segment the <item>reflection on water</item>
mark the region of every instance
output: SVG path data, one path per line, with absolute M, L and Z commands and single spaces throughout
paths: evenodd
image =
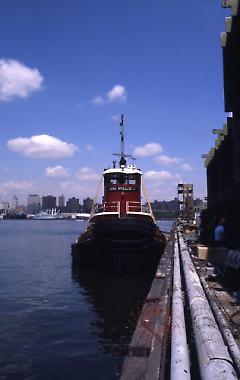
M 93 380 L 101 378 L 108 380 L 118 378 L 119 370 L 134 328 L 141 304 L 150 286 L 150 279 L 143 276 L 122 277 L 94 271 L 86 268 L 82 269 L 71 266 L 70 246 L 85 228 L 85 224 L 74 221 L 0 221 L 0 228 L 0 322 L 0 380 Z M 170 227 L 170 221 L 162 223 L 163 231 Z
M 93 332 L 98 338 L 104 352 L 113 355 L 117 360 L 118 368 L 121 363 L 124 356 L 127 352 L 127 348 L 136 325 L 137 319 L 142 307 L 142 304 L 150 287 L 151 281 L 151 277 L 138 275 L 130 276 L 118 276 L 107 273 L 101 273 L 96 270 L 83 268 L 76 265 L 72 267 L 72 274 L 73 278 L 79 285 L 86 302 L 90 304 L 95 314 L 96 318 L 91 321 Z

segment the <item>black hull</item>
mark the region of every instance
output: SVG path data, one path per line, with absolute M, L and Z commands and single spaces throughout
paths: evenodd
M 101 245 L 97 244 L 92 241 L 86 244 L 82 243 L 76 243 L 72 245 L 72 252 L 73 262 L 85 266 L 95 267 L 104 271 L 111 271 L 119 273 L 140 273 L 148 271 L 153 271 L 155 270 L 163 252 L 166 243 L 157 239 L 151 244 L 141 248 L 122 249 L 121 247 L 115 248 L 112 250 L 108 248 L 106 249 Z
M 122 218 L 110 219 L 105 219 L 100 222 L 96 222 L 93 226 L 93 234 L 98 238 L 105 238 L 121 240 L 136 240 L 144 238 L 148 238 L 154 236 L 155 232 L 156 232 L 157 228 L 156 224 L 150 219 L 129 217 Z
M 72 245 L 72 256 L 74 262 L 78 262 L 82 265 L 96 266 L 96 267 L 117 272 L 124 273 L 128 272 L 137 273 L 155 269 L 159 261 L 165 246 L 166 241 L 164 236 L 153 222 L 131 218 L 127 219 L 122 219 L 113 220 L 104 220 L 92 226 L 90 231 L 88 231 L 79 238 L 78 242 Z

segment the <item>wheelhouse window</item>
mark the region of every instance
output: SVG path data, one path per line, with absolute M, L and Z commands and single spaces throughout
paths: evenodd
M 136 179 L 128 179 L 128 183 L 131 185 L 135 185 L 136 183 Z
M 105 178 L 105 184 L 108 185 L 113 185 L 117 184 L 124 185 L 135 185 L 139 183 L 139 179 L 138 176 L 123 174 L 125 173 L 116 173 L 118 174 L 106 175 Z
M 123 173 L 119 172 L 121 173 L 114 173 L 106 175 L 105 176 L 104 180 L 106 188 L 106 191 L 137 191 L 140 184 L 140 175 Z

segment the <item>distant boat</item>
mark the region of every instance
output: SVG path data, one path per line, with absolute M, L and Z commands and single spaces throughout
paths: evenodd
M 37 220 L 52 220 L 63 219 L 63 217 L 58 210 L 58 212 L 56 212 L 56 209 L 51 209 L 53 210 L 42 211 L 39 213 L 33 216 L 32 219 Z
M 25 220 L 27 217 L 27 215 L 23 213 L 19 214 L 4 214 L 0 216 L 1 219 L 10 219 Z

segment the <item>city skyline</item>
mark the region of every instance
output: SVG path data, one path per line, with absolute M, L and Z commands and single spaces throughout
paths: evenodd
M 67 198 L 64 194 L 57 195 L 55 194 L 28 194 L 25 201 L 22 205 L 26 205 L 32 202 L 32 201 L 34 197 L 34 202 L 39 202 L 41 203 L 43 198 L 49 197 L 53 197 L 57 199 L 56 200 L 57 205 L 65 205 L 66 201 L 70 199 L 75 198 L 82 202 L 82 204 L 85 199 L 92 199 L 89 197 L 84 198 L 81 200 L 75 196 Z M 11 199 L 6 199 L 0 200 L 0 202 L 7 203 L 18 202 L 19 205 L 19 201 L 17 195 L 15 193 Z
M 19 206 L 26 206 L 32 202 L 28 202 L 29 197 L 39 198 L 39 203 L 42 204 L 42 198 L 48 197 L 52 197 L 56 198 L 56 205 L 59 206 L 65 206 L 68 200 L 73 199 L 77 199 L 81 205 L 83 204 L 86 199 L 89 199 L 93 201 L 93 198 L 92 198 L 88 196 L 87 197 L 82 199 L 82 200 L 76 196 L 77 195 L 68 198 L 63 194 L 59 195 L 53 194 L 46 194 L 42 195 L 36 194 L 29 194 L 24 202 L 20 204 L 17 196 L 16 194 L 10 199 L 8 199 L 0 200 L 0 204 L 3 203 L 9 204 L 10 209 L 11 208 L 11 204 L 16 201 Z M 168 200 L 164 199 L 163 200 L 155 199 L 151 201 L 152 204 L 157 203 L 165 203 L 163 202 L 170 203 L 179 199 L 178 198 L 177 196 L 172 197 L 174 198 Z M 202 198 L 194 197 L 194 200 L 199 200 L 203 201 L 203 199 Z M 62 197 L 64 198 L 64 202 L 62 204 Z M 99 203 L 99 201 L 96 202 Z
M 220 43 L 220 33 L 225 30 L 224 19 L 231 12 L 221 8 L 220 1 L 212 3 L 204 0 L 199 4 L 166 2 L 162 4 L 155 0 L 150 3 L 145 0 L 141 2 L 123 0 L 121 4 L 106 0 L 91 3 L 60 0 L 58 6 L 45 0 L 40 3 L 35 2 L 11 0 L 2 5 L 0 29 L 4 38 L 1 45 L 0 68 L 0 123 L 1 129 L 0 152 L 0 200 L 11 199 L 16 193 L 20 203 L 31 193 L 49 194 L 58 191 L 67 197 L 76 196 L 82 199 L 88 196 L 94 198 L 103 169 L 111 166 L 112 154 L 119 152 L 119 124 L 120 114 L 125 114 L 126 126 L 126 151 L 137 159 L 136 166 L 141 168 L 150 199 L 171 199 L 175 196 L 178 182 L 193 183 L 196 196 L 203 198 L 206 194 L 206 175 L 201 155 L 209 150 L 214 140 L 212 129 L 221 128 L 226 119 L 223 106 L 222 53 Z

